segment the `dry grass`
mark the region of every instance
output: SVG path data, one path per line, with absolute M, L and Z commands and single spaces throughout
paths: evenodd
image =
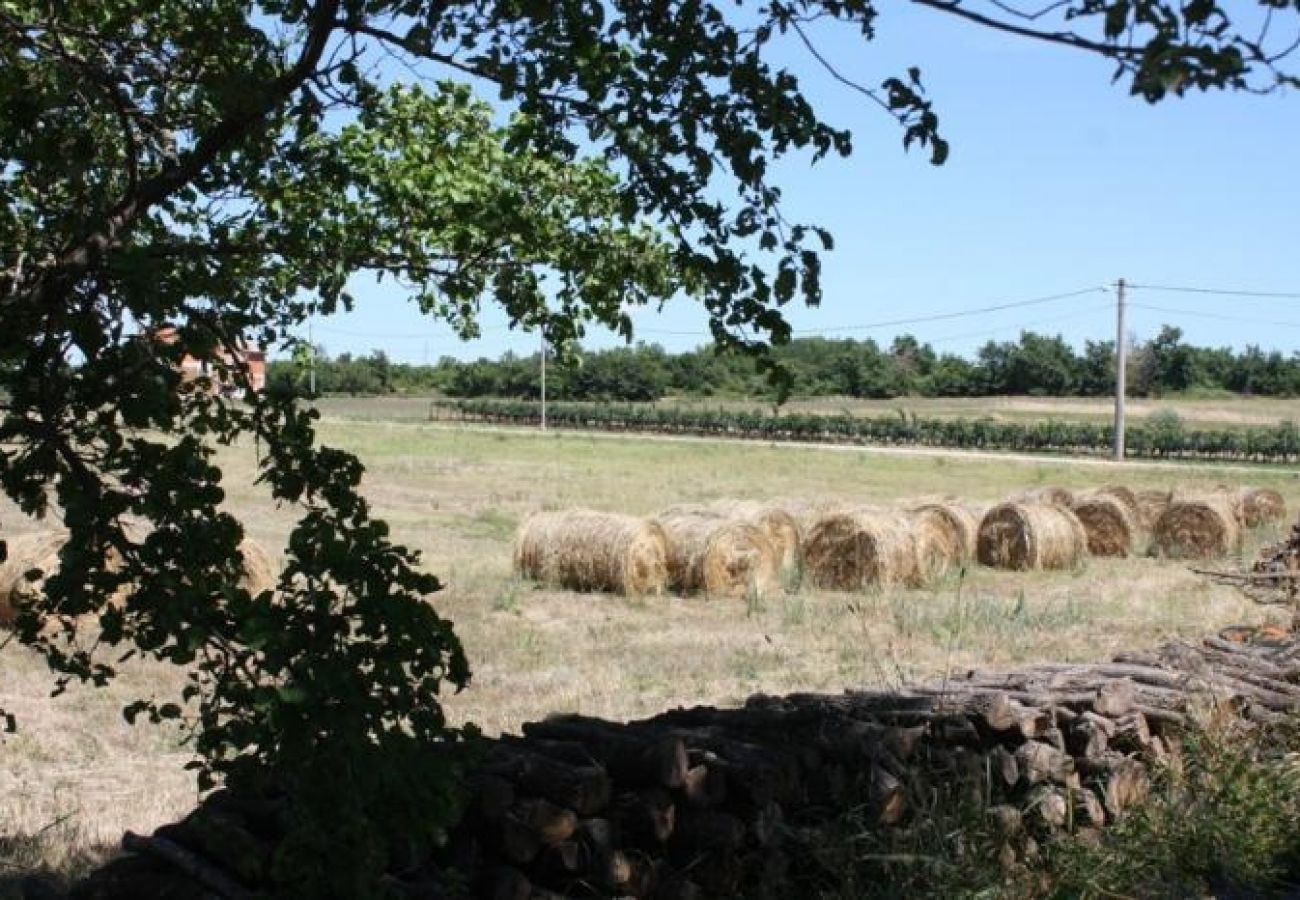
M 757 602 L 595 596 L 535 587 L 512 574 L 511 539 L 519 523 L 534 512 L 581 506 L 646 516 L 669 505 L 742 498 L 764 503 L 795 497 L 822 504 L 914 506 L 921 495 L 948 494 L 986 505 L 1022 488 L 1052 484 L 1080 491 L 1109 482 L 1167 491 L 1175 484 L 1203 490 L 1228 479 L 1278 489 L 1292 505 L 1300 498 L 1300 479 L 1280 469 L 1245 476 L 1206 469 L 1167 470 L 940 458 L 887 457 L 845 450 L 462 432 L 412 423 L 330 421 L 322 429 L 326 442 L 358 452 L 369 467 L 364 491 L 399 539 L 423 550 L 426 567 L 442 576 L 448 587 L 432 601 L 454 622 L 474 665 L 473 686 L 447 702 L 453 720 L 477 722 L 490 734 L 558 710 L 628 719 L 682 704 L 737 702 L 752 693 L 898 685 L 903 680 L 1036 660 L 1082 660 L 1234 623 L 1261 621 L 1265 614 L 1229 588 L 1207 584 L 1178 562 L 1148 559 L 1094 560 L 1081 571 L 1015 573 L 972 567 L 925 589 L 842 594 L 803 590 Z M 64 697 L 49 699 L 50 675 L 29 652 L 12 644 L 0 650 L 0 707 L 18 715 L 19 734 L 0 736 L 0 836 L 30 835 L 53 823 L 36 852 L 55 866 L 80 848 L 116 842 L 123 829 L 147 830 L 192 805 L 195 790 L 181 767 L 188 757 L 173 730 L 124 723 L 119 710 L 129 698 L 175 695 L 181 679 L 164 666 L 132 662 L 109 689 L 74 688 Z M 253 484 L 252 446 L 222 451 L 230 505 L 244 517 L 250 536 L 269 549 L 281 548 L 294 511 L 275 508 Z M 0 842 L 0 864 L 25 865 L 29 857 Z M 1274 529 L 1253 533 L 1246 551 L 1279 535 Z M 6 527 L 19 530 L 17 512 L 5 506 L 0 515 Z

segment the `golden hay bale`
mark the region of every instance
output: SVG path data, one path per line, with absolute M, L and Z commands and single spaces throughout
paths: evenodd
M 781 583 L 777 551 L 762 529 L 754 525 L 713 516 L 674 513 L 660 516 L 655 520 L 663 527 L 668 543 L 668 580 L 671 587 L 683 594 L 700 593 L 709 598 L 722 597 L 738 598 L 761 597 L 774 593 Z
M 42 594 L 45 578 L 60 567 L 59 552 L 67 540 L 67 533 L 55 531 L 45 531 L 6 537 L 7 557 L 0 567 L 0 625 L 10 626 L 17 617 L 20 608 L 38 598 Z
M 982 564 L 996 568 L 1016 570 L 1065 569 L 1079 564 L 1087 555 L 1087 536 L 1081 523 L 1070 508 L 1054 504 L 1006 502 L 988 511 L 980 523 L 977 541 L 977 557 Z
M 266 590 L 271 590 L 275 587 L 277 580 L 276 568 L 270 556 L 262 546 L 251 538 L 245 538 L 239 545 L 239 551 L 243 560 L 244 577 L 240 580 L 240 586 L 255 596 Z
M 1151 531 L 1172 500 L 1172 492 L 1168 490 L 1154 489 L 1145 489 L 1135 492 L 1137 518 L 1140 526 L 1146 531 Z
M 897 585 L 918 586 L 922 577 L 915 539 L 908 519 L 891 512 L 861 509 L 825 514 L 814 524 L 805 541 L 804 548 L 805 577 L 817 588 L 828 590 L 853 591 Z
M 1137 493 L 1124 485 L 1111 484 L 1102 486 L 1092 491 L 1086 492 L 1090 495 L 1095 494 L 1110 495 L 1122 503 L 1136 523 L 1140 525 L 1140 505 Z
M 1140 529 L 1136 518 L 1128 506 L 1115 494 L 1099 491 L 1077 497 L 1072 509 L 1085 531 L 1088 552 L 1093 556 L 1128 557 L 1137 552 L 1140 541 Z
M 961 503 L 930 503 L 914 508 L 911 512 L 919 562 L 923 578 L 928 574 L 932 577 L 940 576 L 948 571 L 965 565 L 974 558 L 979 524 L 979 518 L 973 510 Z
M 821 518 L 832 514 L 845 512 L 858 507 L 841 500 L 821 498 L 823 499 L 803 499 L 784 501 L 779 504 L 780 508 L 793 518 L 799 528 L 802 542 L 805 543 L 813 528 Z
M 798 572 L 802 564 L 802 534 L 799 524 L 793 515 L 782 508 L 746 501 L 718 501 L 700 506 L 676 506 L 664 511 L 660 516 L 675 516 L 679 515 L 713 517 L 752 525 L 762 530 L 776 552 L 779 571 L 786 576 Z
M 1239 490 L 1243 521 L 1246 526 L 1252 528 L 1275 522 L 1284 520 L 1286 516 L 1286 504 L 1281 494 L 1273 489 L 1245 487 Z
M 545 583 L 577 591 L 604 591 L 632 595 L 662 593 L 667 583 L 667 541 L 663 530 L 657 523 L 636 517 L 585 510 L 538 513 L 524 522 L 517 532 L 514 551 L 514 568 L 520 575 Z
M 1153 532 L 1153 549 L 1157 555 L 1174 558 L 1205 558 L 1227 555 L 1239 548 L 1241 541 L 1241 528 L 1233 508 L 1223 493 L 1212 492 L 1199 496 L 1184 496 L 1173 499 L 1157 522 Z

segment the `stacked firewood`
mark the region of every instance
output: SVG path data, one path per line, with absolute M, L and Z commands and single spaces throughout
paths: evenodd
M 628 724 L 570 715 L 524 725 L 522 736 L 506 735 L 492 742 L 474 779 L 468 812 L 442 849 L 402 848 L 392 855 L 391 886 L 411 897 L 450 896 L 454 870 L 475 895 L 495 898 L 792 896 L 807 873 L 819 827 L 859 805 L 881 829 L 923 814 L 922 799 L 937 779 L 964 779 L 977 788 L 1004 837 L 1001 856 L 1010 862 L 1059 832 L 1101 828 L 1145 797 L 1152 766 L 1178 752 L 1178 732 L 1206 710 L 1226 713 L 1265 725 L 1300 706 L 1300 641 L 1237 628 L 1201 642 L 1178 643 L 1096 664 L 1043 664 L 1003 672 L 975 671 L 898 691 L 751 698 L 742 708 L 685 708 Z M 232 897 L 255 893 L 271 849 L 267 816 L 218 794 L 184 822 L 126 842 L 133 854 L 111 864 L 77 889 L 77 898 L 126 897 L 163 877 L 194 882 L 210 895 Z M 218 823 L 224 839 L 207 837 L 199 822 Z

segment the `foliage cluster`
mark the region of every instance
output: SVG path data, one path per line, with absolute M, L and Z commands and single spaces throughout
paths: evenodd
M 871 340 L 796 338 L 770 352 L 790 376 L 790 392 L 799 397 L 840 396 L 861 398 L 1010 396 L 1099 397 L 1114 394 L 1114 343 L 1088 341 L 1079 353 L 1060 337 L 1023 332 L 1016 341 L 987 342 L 972 359 L 937 351 L 909 335 L 898 336 L 886 349 Z M 550 368 L 546 393 L 555 400 L 645 402 L 669 396 L 765 398 L 773 389 L 748 357 L 702 348 L 673 355 L 656 345 L 640 344 L 634 347 L 575 353 L 569 364 Z M 540 395 L 539 357 L 507 353 L 495 360 L 459 361 L 448 356 L 431 365 L 400 364 L 378 349 L 364 356 L 317 354 L 315 361 L 317 392 L 331 394 L 440 393 L 452 397 L 537 399 Z M 1264 396 L 1300 397 L 1300 353 L 1265 352 L 1255 345 L 1238 352 L 1228 348 L 1203 348 L 1184 343 L 1179 329 L 1165 326 L 1154 339 L 1131 348 L 1129 396 L 1150 397 L 1199 391 L 1221 391 Z M 302 393 L 308 389 L 303 363 L 276 361 L 269 366 L 273 388 L 281 392 Z

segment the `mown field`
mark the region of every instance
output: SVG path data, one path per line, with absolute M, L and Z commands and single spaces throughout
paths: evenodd
M 755 603 L 656 598 L 628 599 L 537 589 L 511 573 L 511 538 L 519 521 L 533 511 L 578 506 L 646 514 L 675 503 L 727 498 L 766 500 L 843 498 L 875 504 L 944 493 L 991 502 L 1018 488 L 1050 484 L 1078 488 L 1114 481 L 1138 487 L 1244 482 L 1276 488 L 1300 509 L 1300 473 L 1280 468 L 1246 470 L 1208 466 L 1079 464 L 879 453 L 858 448 L 810 448 L 454 429 L 421 421 L 413 401 L 325 403 L 324 440 L 358 453 L 369 467 L 364 490 L 399 539 L 423 550 L 426 566 L 447 582 L 433 602 L 454 621 L 475 667 L 472 687 L 446 702 L 455 721 L 474 721 L 490 734 L 562 710 L 626 719 L 677 705 L 734 703 L 753 693 L 887 686 L 973 667 L 1037 660 L 1081 660 L 1269 615 L 1228 588 L 1210 585 L 1178 563 L 1152 560 L 1096 561 L 1072 573 L 1010 574 L 975 568 L 932 589 L 857 596 L 800 592 Z M 0 877 L 40 860 L 57 867 L 72 864 L 64 856 L 116 841 L 124 828 L 149 829 L 189 808 L 196 796 L 182 766 L 188 757 L 175 730 L 124 724 L 119 711 L 126 699 L 174 691 L 178 675 L 158 665 L 131 664 L 109 689 L 78 688 L 51 700 L 49 676 L 31 653 L 11 644 L 0 647 L 0 706 L 19 718 L 20 730 L 0 744 Z M 231 505 L 267 549 L 279 548 L 294 513 L 273 507 L 253 484 L 254 452 L 250 445 L 231 449 L 223 457 Z M 33 528 L 7 506 L 0 517 L 9 532 Z M 1277 534 L 1253 534 L 1245 554 Z

